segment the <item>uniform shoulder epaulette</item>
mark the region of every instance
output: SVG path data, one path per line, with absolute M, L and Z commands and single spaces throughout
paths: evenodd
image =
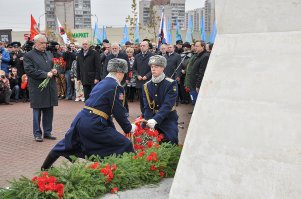
M 173 82 L 174 80 L 168 77 L 165 78 L 165 79 L 170 82 Z
M 148 84 L 152 81 L 150 80 L 145 83 L 146 84 Z

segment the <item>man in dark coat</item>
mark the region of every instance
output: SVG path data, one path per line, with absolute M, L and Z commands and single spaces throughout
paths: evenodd
M 209 58 L 209 54 L 205 49 L 205 43 L 201 41 L 197 41 L 196 43 L 195 41 L 195 59 L 192 65 L 188 67 L 191 67 L 190 82 L 190 93 L 193 104 L 195 104 L 200 88 L 203 78 L 207 65 Z
M 100 78 L 100 56 L 98 52 L 94 50 L 90 49 L 90 45 L 88 40 L 83 40 L 82 45 L 82 49 L 79 53 L 77 59 L 77 77 L 79 82 L 80 80 L 83 86 L 83 87 L 85 99 L 86 101 L 88 99 L 91 92 L 94 86 L 99 82 Z
M 67 47 L 67 51 L 63 53 L 63 59 L 64 59 L 66 63 L 65 70 L 66 90 L 66 100 L 72 100 L 73 92 L 74 92 L 74 88 L 73 84 L 71 80 L 71 67 L 74 60 L 76 60 L 77 53 L 75 50 L 75 45 L 74 43 L 70 43 L 69 47 Z
M 122 154 L 125 152 L 133 152 L 133 146 L 130 140 L 124 135 L 118 132 L 113 124 L 111 115 L 115 116 L 114 117 L 125 133 L 135 132 L 135 125 L 129 122 L 126 115 L 126 110 L 123 105 L 125 94 L 123 87 L 119 84 L 124 77 L 124 75 L 128 70 L 128 66 L 126 60 L 115 58 L 109 61 L 107 70 L 109 71 L 108 76 L 94 87 L 89 98 L 85 103 L 84 109 L 79 112 L 73 121 L 70 128 L 67 132 L 64 139 L 57 143 L 50 152 L 42 165 L 42 169 L 48 169 L 61 155 L 68 159 L 72 155 L 83 158 L 86 156 L 97 155 L 102 158 L 114 154 Z
M 107 69 L 108 62 L 112 59 L 114 58 L 118 58 L 126 60 L 128 64 L 128 66 L 130 65 L 127 54 L 126 54 L 122 52 L 120 52 L 120 47 L 117 43 L 113 43 L 111 46 L 111 53 L 106 56 L 104 66 Z M 104 72 L 104 76 L 105 76 L 109 73 L 108 72 L 106 69 L 105 71 L 102 72 Z
M 111 44 L 109 43 L 104 43 L 103 46 L 102 52 L 103 51 L 100 55 L 100 80 L 104 79 L 108 73 L 107 72 L 107 68 L 105 66 L 106 57 L 110 55 L 111 53 Z
M 21 47 L 21 43 L 19 42 L 12 42 L 11 44 L 13 47 L 13 51 L 11 53 L 11 67 L 13 67 L 17 68 L 17 74 L 19 78 L 19 82 L 20 81 L 23 74 L 25 74 L 23 62 L 23 58 L 24 54 L 21 50 L 20 47 Z
M 175 53 L 173 45 L 168 45 L 167 48 L 167 52 L 165 56 L 164 56 L 167 60 L 167 65 L 165 69 L 164 70 L 165 75 L 170 78 L 175 79 L 178 81 L 180 80 L 181 71 L 180 64 L 181 62 L 181 58 L 180 54 L 176 53 Z
M 175 109 L 177 96 L 178 96 L 178 89 L 177 82 L 170 78 L 166 77 L 163 71 L 166 66 L 166 58 L 159 55 L 154 55 L 149 60 L 149 64 L 151 68 L 152 75 L 152 79 L 145 84 L 144 85 L 143 93 L 144 107 L 145 108 L 144 117 L 147 121 L 147 125 L 152 129 L 156 129 L 160 132 L 164 134 L 164 141 L 170 142 L 174 144 L 178 144 L 178 117 L 177 113 Z
M 43 142 L 42 131 L 40 127 L 41 115 L 42 117 L 42 123 L 44 135 L 44 139 L 57 139 L 51 135 L 52 128 L 53 114 L 53 106 L 58 106 L 57 91 L 56 83 L 54 77 L 57 73 L 57 69 L 52 69 L 52 54 L 46 51 L 47 38 L 43 35 L 37 35 L 34 39 L 35 44 L 35 48 L 29 52 L 24 55 L 24 68 L 26 73 L 28 77 L 29 87 L 29 91 L 31 108 L 33 108 L 33 133 L 34 137 L 37 142 Z M 46 87 L 42 91 L 39 85 L 47 78 L 49 78 L 49 82 Z
M 151 77 L 151 72 L 149 64 L 148 66 L 149 58 L 154 55 L 150 52 L 149 51 L 149 44 L 147 41 L 143 41 L 142 43 L 141 41 L 140 48 L 141 52 L 135 56 L 135 59 L 133 65 L 133 71 L 136 75 L 137 73 L 136 87 L 138 91 L 140 102 L 140 109 L 142 114 L 144 113 L 143 94 L 142 95 L 143 84 L 147 82 Z

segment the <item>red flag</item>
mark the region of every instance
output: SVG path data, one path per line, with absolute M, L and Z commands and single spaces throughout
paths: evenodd
M 30 40 L 33 40 L 34 37 L 40 33 L 39 29 L 37 25 L 36 21 L 32 15 L 31 16 L 31 20 L 30 35 Z

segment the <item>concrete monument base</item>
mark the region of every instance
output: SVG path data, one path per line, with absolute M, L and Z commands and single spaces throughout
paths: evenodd
M 225 1 L 216 1 L 217 25 L 218 33 L 213 51 L 209 61 L 197 103 L 190 123 L 183 150 L 174 181 L 169 195 L 171 199 L 187 198 L 246 199 L 301 199 L 301 72 L 301 0 L 276 1 L 244 0 L 227 0 Z

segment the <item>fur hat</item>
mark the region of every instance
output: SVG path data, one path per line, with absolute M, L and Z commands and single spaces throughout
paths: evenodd
M 118 58 L 114 58 L 110 60 L 109 61 L 107 67 L 107 71 L 110 72 L 116 72 L 127 73 L 128 71 L 128 64 L 126 60 Z
M 167 64 L 167 62 L 166 58 L 160 55 L 155 55 L 151 57 L 150 56 L 149 63 L 148 61 L 149 66 L 154 65 L 163 66 L 161 67 L 165 68 Z

